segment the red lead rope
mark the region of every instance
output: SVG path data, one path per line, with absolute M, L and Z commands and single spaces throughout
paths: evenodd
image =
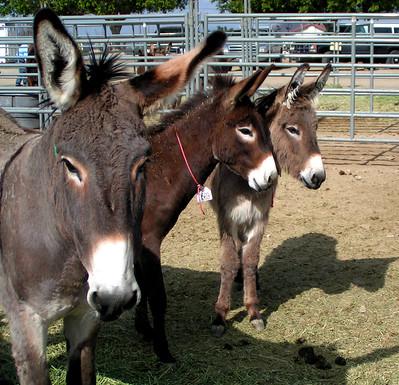
M 175 133 L 178 143 L 180 151 L 182 155 L 183 159 L 190 174 L 190 175 L 197 186 L 197 195 L 198 197 L 201 191 L 204 187 L 198 181 L 193 173 L 188 161 L 182 144 L 176 128 L 175 129 Z M 203 209 L 202 204 L 199 202 L 198 204 L 203 215 L 205 215 L 205 213 Z

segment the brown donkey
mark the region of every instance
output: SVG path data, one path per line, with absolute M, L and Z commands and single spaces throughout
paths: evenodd
M 113 85 L 107 81 L 121 72 L 113 57 L 95 62 L 86 70 L 78 48 L 56 15 L 46 8 L 37 14 L 34 21 L 34 36 L 37 59 L 44 83 L 52 100 L 63 113 L 44 134 L 28 139 L 9 159 L 2 172 L 0 226 L 1 243 L 0 266 L 0 300 L 9 320 L 13 353 L 20 385 L 50 385 L 46 355 L 47 329 L 51 322 L 64 317 L 64 331 L 67 342 L 68 356 L 67 385 L 96 384 L 94 350 L 100 320 L 113 320 L 138 301 L 140 294 L 134 272 L 134 260 L 141 249 L 141 225 L 145 184 L 143 169 L 150 147 L 142 135 L 144 128 L 141 111 L 161 98 L 181 89 L 198 64 L 209 55 L 219 51 L 225 40 L 225 35 L 219 32 L 210 36 L 204 45 L 135 78 Z
M 226 318 L 230 305 L 230 298 L 233 281 L 240 270 L 244 281 L 244 302 L 249 315 L 251 324 L 258 330 L 264 329 L 264 323 L 257 308 L 258 301 L 256 276 L 259 259 L 260 246 L 277 183 L 269 190 L 260 193 L 250 189 L 245 181 L 222 164 L 213 175 L 211 187 L 215 199 L 211 203 L 217 217 L 221 241 L 221 280 L 219 296 L 215 306 L 216 317 L 212 325 L 213 335 L 220 336 L 226 331 Z M 332 66 L 328 64 L 314 83 L 303 85 L 305 74 L 310 66 L 303 64 L 294 74 L 289 84 L 257 100 L 257 107 L 265 122 L 265 128 L 269 131 L 277 167 L 286 171 L 295 178 L 300 180 L 307 188 L 318 189 L 325 179 L 325 172 L 316 138 L 317 120 L 315 108 L 315 100 L 327 81 Z
M 143 252 L 141 257 L 137 259 L 137 273 L 143 296 L 136 315 L 136 327 L 139 332 L 154 339 L 154 350 L 162 362 L 174 362 L 173 358 L 169 351 L 165 331 L 166 294 L 161 270 L 160 249 L 162 241 L 175 224 L 180 214 L 215 167 L 218 162 L 222 162 L 241 177 L 251 187 L 260 191 L 266 189 L 273 184 L 277 177 L 277 172 L 261 119 L 250 99 L 269 72 L 269 68 L 239 82 L 219 79 L 211 95 L 199 94 L 182 106 L 177 112 L 165 117 L 157 133 L 149 139 L 153 150 L 147 165 L 147 178 L 145 206 L 142 225 L 143 243 Z M 147 295 L 153 318 L 153 331 L 150 326 L 147 315 Z M 182 156 L 183 150 L 188 160 L 194 177 L 191 177 Z M 182 151 L 179 147 L 178 138 L 182 142 Z

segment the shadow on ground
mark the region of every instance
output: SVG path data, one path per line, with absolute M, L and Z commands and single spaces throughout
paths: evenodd
M 333 363 L 338 354 L 335 345 L 312 346 L 317 354 L 322 354 L 333 367 L 328 370 L 321 370 L 298 359 L 298 351 L 302 346 L 295 343 L 265 341 L 236 329 L 233 324 L 223 338 L 217 339 L 210 335 L 210 325 L 219 282 L 219 275 L 214 272 L 202 272 L 165 266 L 165 277 L 169 301 L 167 322 L 171 348 L 179 362 L 176 367 L 165 367 L 159 365 L 149 344 L 142 341 L 133 328 L 133 312 L 126 313 L 117 321 L 103 325 L 98 342 L 97 357 L 98 373 L 118 383 L 143 385 L 150 384 L 174 385 L 185 384 L 262 384 L 311 385 L 323 383 L 346 385 L 347 372 L 349 368 L 362 364 L 372 363 L 399 353 L 399 346 L 379 349 L 348 361 L 345 367 Z M 329 294 L 344 293 L 353 283 L 371 292 L 381 289 L 384 285 L 387 268 L 397 258 L 344 260 L 337 260 L 335 239 L 323 234 L 307 234 L 301 237 L 289 239 L 274 250 L 259 269 L 262 301 L 267 304 L 266 318 L 283 304 L 306 290 L 318 288 Z M 9 346 L 3 339 L 0 343 L 0 378 L 6 373 L 15 382 Z M 56 371 L 65 371 L 66 360 L 64 354 L 50 361 L 50 366 Z M 56 343 L 63 338 L 61 334 L 50 336 L 50 343 Z M 290 265 L 283 262 L 290 255 Z M 233 322 L 242 317 L 241 312 Z M 106 384 L 107 380 L 102 379 L 102 383 Z
M 374 292 L 384 287 L 386 273 L 390 264 L 398 259 L 397 257 L 376 259 L 370 258 L 338 260 L 336 250 L 337 242 L 335 238 L 319 233 L 309 233 L 300 237 L 290 238 L 274 249 L 270 255 L 266 256 L 264 264 L 259 268 L 259 272 L 261 289 L 260 296 L 268 308 L 267 315 L 277 310 L 281 304 L 312 288 L 319 288 L 327 294 L 339 294 L 349 289 L 352 284 L 362 288 L 370 292 Z

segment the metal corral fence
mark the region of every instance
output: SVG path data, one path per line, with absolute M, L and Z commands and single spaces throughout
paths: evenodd
M 321 140 L 399 143 L 399 17 L 395 14 L 212 14 L 200 15 L 196 9 L 191 8 L 187 14 L 155 15 L 79 16 L 62 18 L 68 30 L 77 41 L 86 56 L 89 51 L 89 39 L 97 52 L 102 51 L 107 43 L 113 52 L 120 52 L 122 60 L 133 74 L 167 60 L 173 55 L 180 54 L 192 48 L 210 32 L 217 29 L 225 30 L 229 37 L 223 53 L 212 62 L 207 64 L 186 89 L 184 93 L 190 95 L 203 86 L 207 87 L 211 78 L 217 73 L 228 73 L 238 77 L 247 76 L 255 69 L 275 63 L 279 66 L 268 78 L 260 92 L 267 92 L 270 88 L 285 85 L 300 62 L 307 62 L 311 64 L 310 76 L 316 76 L 327 62 L 333 62 L 334 68 L 327 86 L 322 93 L 319 115 L 323 121 L 329 122 L 319 135 Z M 37 103 L 46 98 L 39 77 L 37 86 L 17 86 L 16 82 L 23 80 L 24 85 L 28 77 L 38 79 L 36 63 L 25 63 L 30 56 L 21 58 L 21 52 L 31 41 L 32 18 L 1 18 L 0 23 L 0 104 L 22 121 L 26 117 L 40 128 L 44 128 L 49 108 L 40 108 Z M 34 72 L 19 73 L 27 69 Z

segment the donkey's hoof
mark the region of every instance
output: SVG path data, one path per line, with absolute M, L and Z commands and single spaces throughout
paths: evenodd
M 221 324 L 212 324 L 211 328 L 211 332 L 213 336 L 219 338 L 223 336 L 226 331 L 226 326 Z
M 171 354 L 168 350 L 167 352 L 164 352 L 159 355 L 159 359 L 162 364 L 176 364 L 176 360 Z
M 264 330 L 265 326 L 264 321 L 260 318 L 261 319 L 255 318 L 250 321 L 251 325 L 258 331 L 260 331 Z

